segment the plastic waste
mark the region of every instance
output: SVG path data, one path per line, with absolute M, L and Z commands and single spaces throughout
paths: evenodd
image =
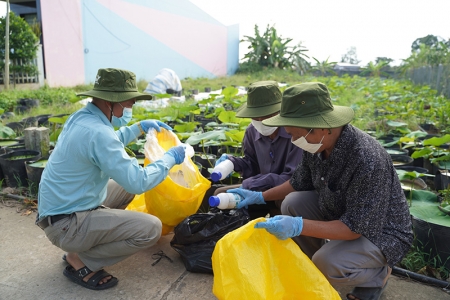
M 211 196 L 209 199 L 209 205 L 212 207 L 217 207 L 220 209 L 232 209 L 236 208 L 236 207 L 239 202 L 243 200 L 243 197 L 236 193 L 219 193 L 219 194 L 215 196 Z
M 216 244 L 212 256 L 212 267 L 214 276 L 213 293 L 219 300 L 260 300 L 296 299 L 319 300 L 340 300 L 341 298 L 338 292 L 334 289 L 321 272 L 292 239 L 279 240 L 273 235 L 264 230 L 254 228 L 255 224 L 264 220 L 264 217 L 249 222 L 223 236 Z
M 211 174 L 211 180 L 215 182 L 221 180 L 225 179 L 228 175 L 232 173 L 234 169 L 234 165 L 232 161 L 228 159 L 215 166 Z
M 197 212 L 204 198 L 206 191 L 210 188 L 211 184 L 209 180 L 202 176 L 198 168 L 192 161 L 190 157 L 194 151 L 192 146 L 186 144 L 185 157 L 183 163 L 172 167 L 169 171 L 168 175 L 160 184 L 140 195 L 136 195 L 132 202 L 127 207 L 128 210 L 132 210 L 139 211 L 151 214 L 157 217 L 161 220 L 163 226 L 162 231 L 162 235 L 168 234 L 185 218 Z M 154 130 L 150 131 L 146 137 L 144 166 L 161 158 L 168 149 L 181 144 L 176 134 L 165 129 L 161 129 L 161 133 Z

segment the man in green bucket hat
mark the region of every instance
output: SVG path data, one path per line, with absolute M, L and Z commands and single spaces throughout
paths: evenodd
M 154 120 L 145 120 L 129 126 L 124 126 L 132 119 L 132 106 L 137 100 L 152 100 L 151 95 L 139 93 L 137 89 L 135 74 L 125 70 L 109 68 L 98 70 L 93 90 L 78 94 L 82 96 L 91 96 L 93 100 L 68 118 L 45 168 L 39 185 L 37 225 L 42 228 L 50 241 L 56 246 L 68 253 L 62 257 L 69 264 L 62 273 L 74 282 L 87 288 L 97 290 L 110 288 L 116 285 L 119 280 L 102 269 L 121 261 L 144 248 L 154 245 L 160 237 L 162 228 L 161 220 L 151 215 L 127 210 L 123 210 L 134 197 L 134 194 L 141 194 L 157 185 L 165 179 L 170 169 L 176 164 L 183 162 L 185 155 L 184 145 L 170 148 L 161 159 L 149 164 L 145 168 L 140 166 L 135 158 L 130 158 L 123 147 L 152 128 L 160 132 L 161 128 L 172 130 L 167 124 Z M 117 131 L 113 127 L 120 127 Z
M 346 299 L 378 299 L 385 287 L 393 266 L 400 261 L 410 248 L 413 238 L 408 205 L 390 156 L 374 138 L 349 124 L 353 118 L 355 112 L 349 107 L 333 106 L 327 87 L 320 82 L 310 82 L 296 85 L 284 90 L 280 114 L 262 122 L 268 126 L 283 126 L 292 139 L 292 143 L 304 150 L 304 156 L 290 180 L 278 186 L 261 193 L 242 189 L 228 190 L 244 196 L 239 206 L 283 199 L 281 209 L 282 215 L 267 219 L 256 224 L 254 228 L 264 228 L 281 240 L 292 238 L 311 259 L 333 286 L 355 286 Z
M 259 81 L 249 85 L 247 92 L 247 101 L 237 111 L 236 116 L 242 118 L 251 118 L 251 123 L 246 129 L 242 145 L 244 153 L 244 157 L 238 157 L 227 154 L 223 154 L 216 162 L 216 166 L 226 160 L 230 160 L 233 164 L 235 172 L 239 172 L 243 179 L 242 188 L 257 191 L 263 191 L 279 185 L 290 179 L 296 167 L 301 162 L 303 150 L 290 143 L 290 137 L 283 127 L 271 127 L 263 125 L 261 122 L 280 113 L 282 95 L 280 90 L 276 81 Z M 281 203 L 281 201 L 277 201 L 258 206 L 254 205 L 248 207 L 249 213 L 251 218 L 261 217 L 270 213 L 271 215 L 278 214 Z M 216 195 L 229 189 L 238 187 L 241 185 L 232 185 L 219 188 L 215 191 Z

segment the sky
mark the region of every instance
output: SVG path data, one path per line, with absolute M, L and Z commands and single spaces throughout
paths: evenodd
M 190 1 L 225 25 L 239 24 L 241 40 L 245 35 L 254 37 L 254 25 L 257 24 L 262 35 L 267 25 L 274 26 L 283 38 L 292 38 L 292 47 L 299 42 L 308 49 L 307 56 L 314 57 L 320 61 L 326 60 L 339 62 L 344 54 L 352 47 L 356 47 L 356 54 L 362 65 L 366 65 L 369 61 L 375 61 L 376 57 L 386 57 L 394 59 L 393 65 L 399 64 L 411 54 L 411 45 L 417 38 L 432 34 L 446 39 L 450 39 L 450 0 L 319 0 L 192 0 Z M 241 59 L 247 51 L 247 46 L 241 43 L 239 51 Z
M 291 38 L 292 42 L 288 45 L 294 46 L 300 42 L 307 50 L 306 54 L 310 57 L 309 61 L 314 62 L 313 57 L 320 61 L 339 62 L 344 54 L 352 47 L 356 48 L 357 57 L 361 65 L 365 65 L 371 61 L 375 61 L 376 57 L 387 57 L 394 60 L 393 66 L 399 64 L 411 54 L 411 45 L 417 38 L 432 34 L 448 40 L 450 36 L 450 0 L 296 0 L 190 0 L 196 5 L 224 25 L 239 24 L 239 34 L 241 40 L 246 36 L 254 37 L 254 26 L 258 24 L 261 35 L 267 25 L 275 27 L 282 38 Z M 247 43 L 240 43 L 239 52 L 240 60 L 248 52 Z M 0 2 L 0 16 L 5 16 L 6 6 L 5 2 Z

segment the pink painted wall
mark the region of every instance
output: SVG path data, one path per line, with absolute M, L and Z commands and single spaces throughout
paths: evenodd
M 84 62 L 82 25 L 81 6 L 81 0 L 45 0 L 40 1 L 42 18 L 42 29 L 45 48 L 44 54 L 47 84 L 52 87 L 63 86 L 73 86 L 85 83 Z
M 223 76 L 227 74 L 227 27 L 221 26 L 166 12 L 153 9 L 121 0 L 114 1 L 106 0 L 97 0 L 97 2 L 118 15 L 160 42 L 168 46 L 180 54 L 206 70 L 217 76 Z

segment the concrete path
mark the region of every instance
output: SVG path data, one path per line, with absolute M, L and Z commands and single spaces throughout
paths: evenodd
M 0 300 L 55 299 L 156 299 L 166 300 L 177 299 L 218 299 L 212 294 L 213 276 L 208 274 L 200 274 L 187 272 L 178 254 L 171 248 L 169 243 L 172 238 L 172 234 L 162 237 L 155 246 L 140 252 L 124 261 L 105 269 L 119 279 L 119 284 L 112 289 L 101 291 L 92 291 L 77 285 L 68 280 L 62 273 L 65 265 L 61 258 L 63 251 L 52 245 L 45 236 L 43 231 L 34 225 L 35 211 L 27 215 L 22 214 L 26 212 L 18 202 L 7 199 L 0 201 Z M 415 299 L 450 299 L 450 295 L 441 289 L 398 277 L 392 276 L 385 292 L 381 299 L 385 300 L 390 299 L 408 300 Z M 172 259 L 173 263 L 164 258 L 154 266 L 150 265 L 154 262 L 151 255 L 161 250 Z M 350 289 L 339 290 L 344 299 L 346 294 Z

